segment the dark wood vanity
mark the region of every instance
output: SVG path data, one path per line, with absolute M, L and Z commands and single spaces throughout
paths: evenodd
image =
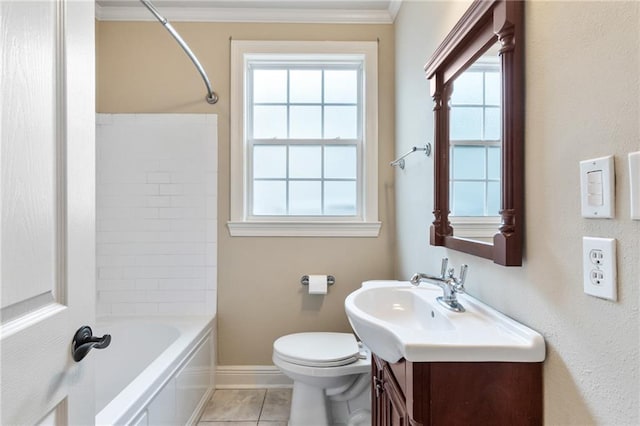
M 372 365 L 372 426 L 418 426 L 422 425 L 455 426 L 483 425 L 500 426 L 543 425 L 542 413 L 542 363 L 496 362 L 411 362 L 404 360 L 394 363 L 388 363 L 373 354 Z

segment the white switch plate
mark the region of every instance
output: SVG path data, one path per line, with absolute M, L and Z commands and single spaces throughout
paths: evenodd
M 640 151 L 628 154 L 629 164 L 630 190 L 630 215 L 632 220 L 640 220 Z
M 615 180 L 613 156 L 609 156 L 587 160 L 580 162 L 581 205 L 582 216 L 589 218 L 614 218 L 614 186 Z
M 615 301 L 617 300 L 616 269 L 616 240 L 608 238 L 583 237 L 583 272 L 584 292 L 590 295 Z

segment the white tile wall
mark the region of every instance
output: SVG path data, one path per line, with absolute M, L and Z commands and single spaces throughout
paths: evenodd
M 132 315 L 166 314 L 189 315 L 215 314 L 217 280 L 217 116 L 209 114 L 97 114 L 97 309 L 98 315 Z

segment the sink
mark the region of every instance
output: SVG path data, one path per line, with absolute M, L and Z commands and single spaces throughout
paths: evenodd
M 435 299 L 443 294 L 440 288 L 425 283 L 417 287 L 406 281 L 367 281 L 345 299 L 345 309 L 353 330 L 372 352 L 391 363 L 404 359 L 414 362 L 542 362 L 545 358 L 545 345 L 542 335 L 519 323 L 468 295 L 458 295 L 458 299 L 467 310 L 462 313 L 452 312 L 441 306 Z

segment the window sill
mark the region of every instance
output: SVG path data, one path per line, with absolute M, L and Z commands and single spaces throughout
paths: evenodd
M 267 222 L 233 222 L 226 222 L 231 236 L 276 237 L 378 237 L 381 226 L 381 222 L 277 222 L 273 221 Z
M 477 217 L 449 216 L 450 222 L 454 229 L 454 235 L 463 238 L 484 238 L 492 240 L 493 236 L 497 233 L 501 223 L 501 217 L 497 216 Z

